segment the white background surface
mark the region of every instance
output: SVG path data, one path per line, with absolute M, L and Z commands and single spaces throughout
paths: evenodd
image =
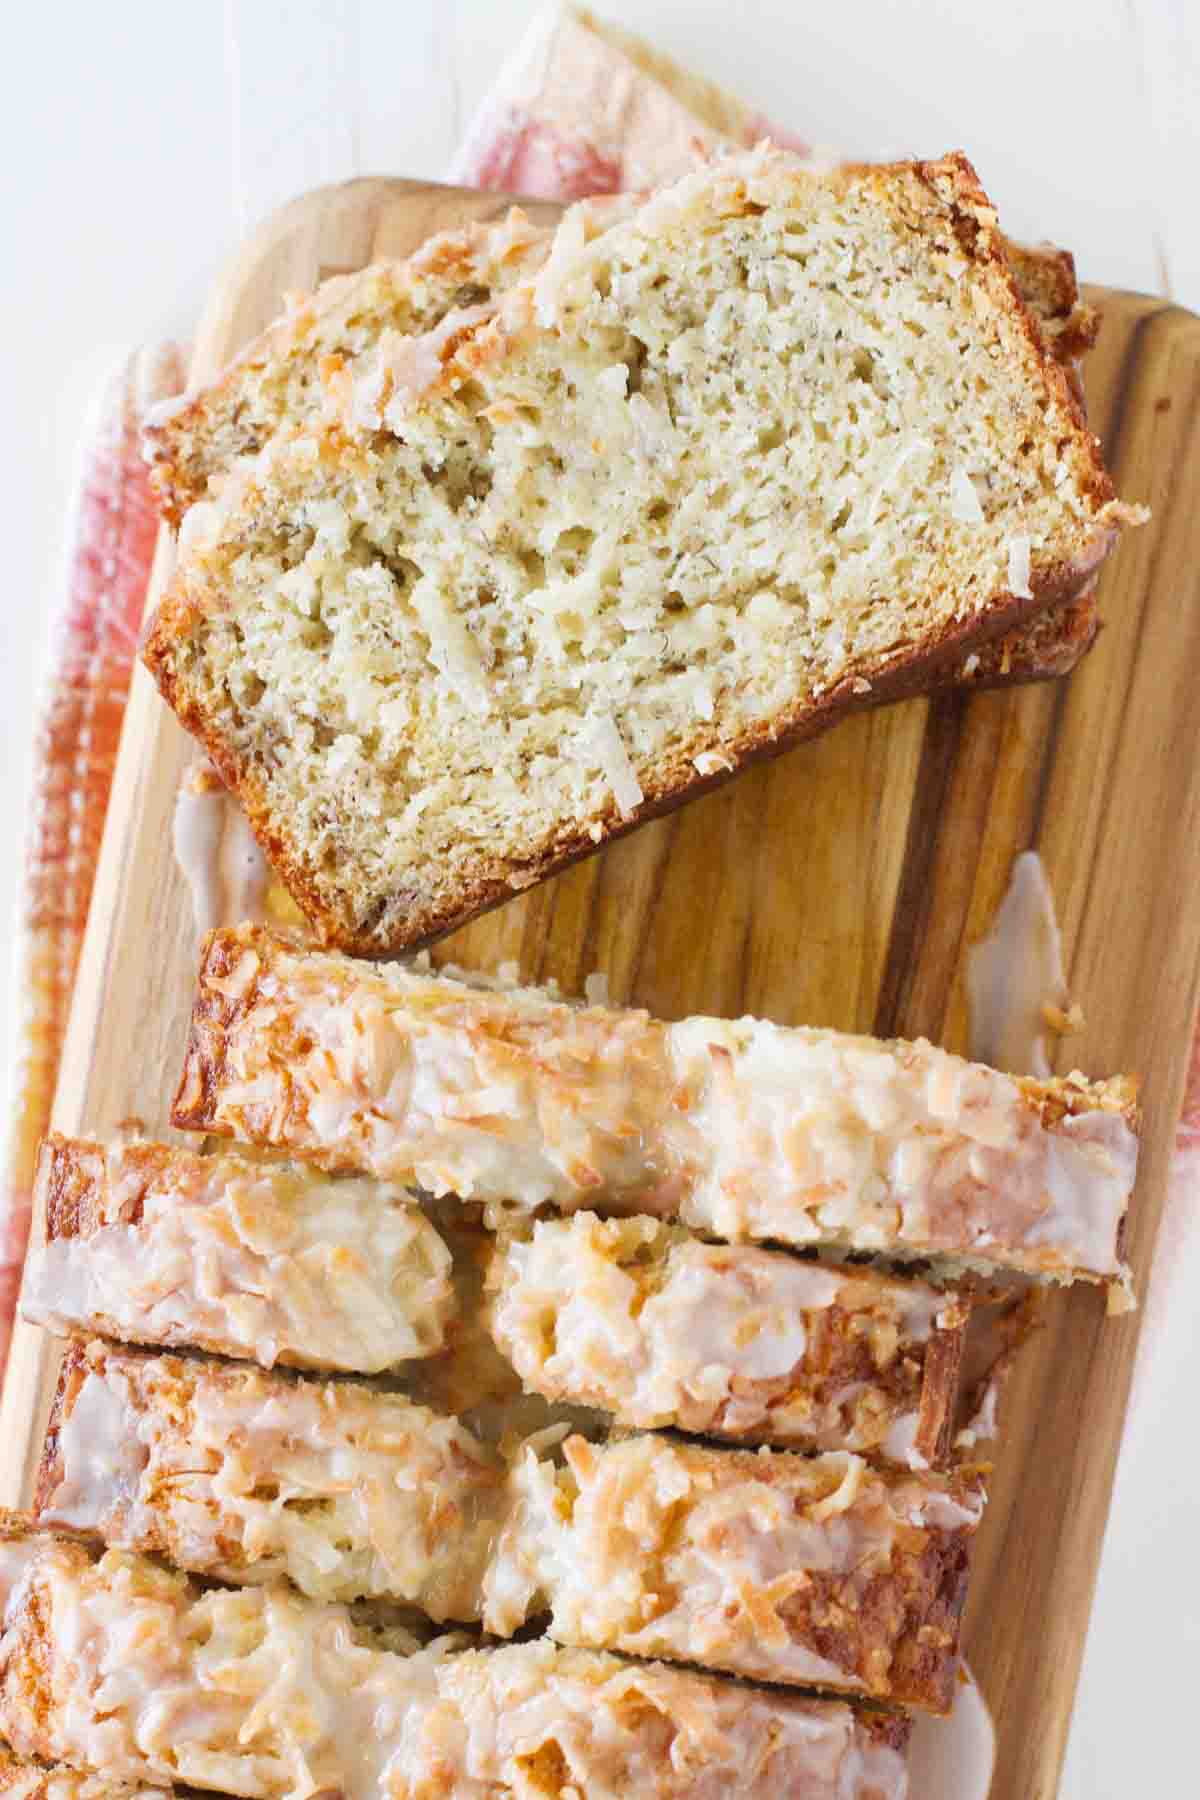
M 83 418 L 99 379 L 133 341 L 191 330 L 206 286 L 243 233 L 274 206 L 311 185 L 366 172 L 440 176 L 473 108 L 534 9 L 533 0 L 318 0 L 127 0 L 120 4 L 25 5 L 5 20 L 5 103 L 0 115 L 6 217 L 0 243 L 1 475 L 9 572 L 0 610 L 0 922 L 10 918 L 17 888 L 31 737 L 50 614 L 57 600 L 62 515 Z M 818 0 L 604 0 L 604 10 L 807 137 L 864 154 L 967 148 L 1013 235 L 1069 243 L 1085 279 L 1164 293 L 1200 311 L 1200 4 L 1195 0 Z M 1171 1316 L 1156 1334 L 1125 1449 L 1064 1784 L 1067 1800 L 1125 1800 L 1136 1793 L 1196 1793 L 1195 1684 L 1200 1667 L 1200 1437 L 1188 1364 L 1200 1351 L 1187 1269 L 1175 1267 Z M 0 1023 L 11 1016 L 7 945 L 0 966 Z

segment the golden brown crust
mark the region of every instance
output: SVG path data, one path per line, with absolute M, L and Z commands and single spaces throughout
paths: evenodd
M 33 1505 L 34 1516 L 41 1514 L 49 1505 L 51 1496 L 61 1482 L 62 1470 L 59 1452 L 59 1439 L 65 1421 L 73 1407 L 88 1372 L 87 1349 L 83 1342 L 76 1341 L 69 1344 L 63 1360 L 36 1475 Z
M 855 1593 L 853 1613 L 847 1608 L 841 1582 L 829 1575 L 815 1571 L 808 1586 L 789 1609 L 819 1653 L 865 1676 L 870 1646 L 899 1614 L 900 1636 L 885 1686 L 873 1690 L 876 1698 L 945 1716 L 952 1710 L 958 1664 L 958 1636 L 969 1576 L 969 1547 L 966 1539 L 943 1535 L 941 1541 L 928 1543 L 914 1561 L 897 1564 L 873 1577 Z
M 146 1192 L 156 1175 L 160 1175 L 171 1159 L 170 1147 L 149 1142 L 128 1145 L 124 1165 L 144 1177 L 139 1185 L 124 1193 L 118 1206 L 113 1206 L 111 1190 L 105 1176 L 105 1149 L 100 1143 L 71 1139 L 51 1130 L 40 1149 L 37 1174 L 37 1190 L 44 1202 L 47 1239 L 90 1236 L 107 1224 L 137 1225 L 142 1218 Z
M 1097 602 L 1097 584 L 1093 580 L 1070 604 L 1047 611 L 1031 624 L 983 646 L 955 667 L 954 673 L 931 685 L 931 690 L 941 692 L 964 690 L 973 692 L 1056 679 L 1071 673 L 1095 643 L 1101 626 Z
M 958 1404 L 959 1385 L 966 1340 L 966 1316 L 960 1324 L 938 1327 L 932 1333 L 924 1355 L 918 1426 L 915 1442 L 915 1450 L 933 1468 L 944 1467 L 949 1456 Z
M 1090 493 L 1101 504 L 1115 499 L 1115 490 L 1101 455 L 1099 441 L 1089 430 L 1077 387 L 1072 382 L 1062 360 L 1043 335 L 1021 289 L 1006 251 L 1005 241 L 996 228 L 996 214 L 971 162 L 959 151 L 935 162 L 916 165 L 929 185 L 951 203 L 955 216 L 955 227 L 965 251 L 975 260 L 985 260 L 990 266 L 990 284 L 997 304 L 1020 327 L 1048 385 L 1067 406 L 1085 437 L 1090 467 Z M 1068 277 L 1074 282 L 1073 258 Z M 1066 285 L 1060 275 L 1058 286 Z

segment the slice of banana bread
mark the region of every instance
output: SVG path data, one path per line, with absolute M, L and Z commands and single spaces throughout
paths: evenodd
M 291 295 L 285 315 L 257 338 L 214 380 L 160 406 L 146 424 L 143 448 L 164 519 L 178 528 L 191 506 L 213 498 L 239 458 L 256 454 L 278 432 L 318 424 L 357 364 L 404 336 L 436 335 L 429 350 L 440 357 L 451 355 L 456 332 L 542 265 L 553 241 L 553 224 L 536 222 L 515 207 L 502 223 L 437 234 L 406 261 L 380 264 L 326 281 L 313 295 Z M 1098 624 L 1094 587 L 1077 599 L 1007 633 L 931 679 L 930 687 L 987 687 L 1059 677 L 1074 667 L 1095 640 Z M 1094 308 L 1081 304 L 1071 253 L 1050 245 L 1026 246 L 1004 240 L 1016 286 L 1051 354 L 1063 367 L 1082 406 L 1081 359 L 1093 342 L 1100 322 Z M 589 237 L 633 203 L 625 199 L 588 202 L 579 212 Z M 536 206 L 536 212 L 558 215 L 558 207 Z M 201 528 L 202 512 L 188 530 Z
M 650 1433 L 599 1446 L 571 1436 L 559 1464 L 527 1447 L 513 1477 L 519 1496 L 500 1535 L 485 1582 L 484 1625 L 506 1637 L 547 1610 L 550 1634 L 564 1644 L 693 1662 L 755 1679 L 808 1686 L 946 1714 L 953 1699 L 960 1616 L 966 1593 L 970 1544 L 985 1504 L 981 1481 L 966 1471 L 943 1477 L 877 1470 L 846 1451 L 811 1457 L 786 1452 L 718 1449 Z
M 762 152 L 704 169 L 591 237 L 576 213 L 567 214 L 540 274 L 510 291 L 492 316 L 456 326 L 444 346 L 408 339 L 349 375 L 336 421 L 277 438 L 229 480 L 188 541 L 148 642 L 147 662 L 185 724 L 203 739 L 293 892 L 326 940 L 376 955 L 429 939 L 745 765 L 816 731 L 850 708 L 928 685 L 932 671 L 1045 607 L 1077 597 L 1133 514 L 1114 500 L 1093 439 L 1019 297 L 986 199 L 965 159 L 817 173 L 780 153 Z
M 441 1350 L 456 1309 L 449 1252 L 433 1226 L 408 1196 L 375 1181 L 333 1182 L 311 1169 L 230 1154 L 207 1157 L 189 1149 L 144 1141 L 108 1146 L 51 1134 L 40 1150 L 36 1188 L 47 1224 L 47 1241 L 28 1256 L 20 1302 L 23 1317 L 62 1333 L 94 1334 L 154 1345 L 192 1347 L 229 1356 L 338 1372 L 376 1373 Z
M 144 450 L 163 517 L 178 527 L 191 506 L 214 497 L 238 458 L 255 454 L 280 430 L 317 425 L 360 359 L 377 357 L 384 339 L 394 348 L 399 337 L 437 334 L 430 352 L 447 357 L 458 329 L 541 266 L 553 241 L 554 228 L 514 207 L 502 223 L 437 234 L 406 261 L 373 265 L 357 273 L 328 280 L 313 294 L 291 296 L 286 314 L 251 343 L 218 378 L 160 406 L 144 428 Z M 1093 587 L 1075 602 L 1049 610 L 1031 625 L 1018 627 L 935 677 L 930 686 L 975 688 L 1054 678 L 1071 670 L 1094 641 L 1098 621 Z M 1005 250 L 1019 292 L 1054 358 L 1063 366 L 1082 405 L 1081 359 L 1093 342 L 1100 320 L 1092 307 L 1081 305 L 1071 253 L 1050 245 L 1026 246 L 1005 240 Z M 589 237 L 633 204 L 624 198 L 590 202 L 579 211 Z M 536 213 L 558 215 L 560 208 L 537 205 Z
M 358 1382 L 321 1381 L 192 1357 L 154 1354 L 95 1342 L 71 1346 L 62 1369 L 39 1470 L 36 1507 L 40 1523 L 98 1536 L 111 1547 L 158 1554 L 185 1571 L 237 1585 L 260 1585 L 286 1579 L 317 1601 L 390 1600 L 419 1608 L 435 1622 L 478 1619 L 484 1570 L 507 1503 L 507 1469 L 502 1459 L 453 1418 Z
M 526 1215 L 547 1204 L 564 1212 L 646 1213 L 719 1238 L 936 1260 L 943 1269 L 1018 1270 L 1051 1281 L 1105 1282 L 1114 1309 L 1128 1303 L 1129 1272 L 1122 1255 L 1125 1215 L 1137 1174 L 1138 1118 L 1132 1079 L 1017 1078 L 923 1042 L 886 1041 L 759 1020 L 694 1017 L 667 1025 L 638 1010 L 572 1005 L 534 988 L 493 991 L 459 980 L 303 950 L 256 926 L 243 926 L 206 939 L 183 1073 L 171 1116 L 176 1127 L 238 1137 L 321 1163 L 494 1204 L 498 1212 Z
M 605 1220 L 585 1211 L 567 1219 L 537 1219 L 528 1234 L 502 1236 L 488 1276 L 490 1330 L 526 1385 L 549 1400 L 577 1402 L 611 1412 L 620 1424 L 644 1429 L 670 1427 L 701 1435 L 809 1450 L 847 1450 L 918 1469 L 942 1466 L 950 1447 L 970 1298 L 864 1267 L 811 1264 L 789 1253 L 747 1245 L 717 1245 L 645 1216 Z
M 316 1604 L 285 1588 L 209 1589 L 140 1555 L 111 1551 L 99 1556 L 66 1539 L 29 1533 L 24 1520 L 0 1513 L 0 1733 L 20 1754 L 102 1773 L 111 1781 L 168 1785 L 178 1782 L 261 1800 L 327 1793 L 355 1800 L 438 1794 L 461 1800 L 526 1800 L 533 1794 L 606 1800 L 721 1800 L 735 1792 L 746 1800 L 773 1800 L 792 1792 L 835 1800 L 906 1800 L 907 1720 L 830 1701 L 764 1690 L 716 1676 L 538 1642 L 464 1651 L 457 1640 L 401 1642 L 398 1630 L 383 1633 L 342 1606 Z

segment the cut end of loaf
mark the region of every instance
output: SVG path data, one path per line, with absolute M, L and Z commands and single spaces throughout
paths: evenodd
M 1017 622 L 1081 592 L 1127 523 L 1064 379 L 1018 296 L 991 209 L 966 159 L 816 174 L 777 152 L 761 152 L 701 170 L 599 233 L 566 216 L 542 268 L 487 315 L 458 324 L 415 371 L 412 349 L 373 361 L 336 399 L 341 421 L 281 438 L 230 481 L 189 542 L 147 646 L 147 663 L 186 725 L 203 740 L 324 942 L 378 956 L 430 940 L 637 823 L 828 724 L 847 709 L 928 685 L 938 669 Z

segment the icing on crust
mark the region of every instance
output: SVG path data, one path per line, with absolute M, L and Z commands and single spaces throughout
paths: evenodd
M 413 1604 L 438 1621 L 477 1618 L 480 1584 L 505 1501 L 506 1466 L 457 1422 L 399 1397 L 348 1383 L 322 1383 L 94 1346 L 76 1353 L 64 1374 L 62 1409 L 51 1464 L 54 1478 L 38 1510 L 47 1523 L 97 1532 L 107 1543 L 165 1554 L 180 1568 L 238 1583 L 289 1579 L 311 1597 L 330 1600 L 383 1597 Z
M 486 1577 L 484 1625 L 504 1636 L 547 1609 L 552 1634 L 566 1643 L 702 1663 L 744 1676 L 855 1693 L 948 1712 L 957 1657 L 958 1618 L 965 1592 L 967 1546 L 983 1511 L 982 1487 L 971 1479 L 885 1475 L 848 1452 L 808 1458 L 783 1453 L 715 1451 L 651 1437 L 637 1437 L 599 1447 L 573 1436 L 561 1467 L 527 1450 L 515 1478 L 520 1493 Z

